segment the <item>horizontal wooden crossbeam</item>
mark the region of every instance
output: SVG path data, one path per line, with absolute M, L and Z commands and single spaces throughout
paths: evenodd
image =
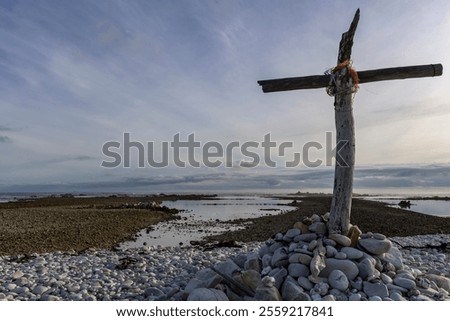
M 365 83 L 389 80 L 442 76 L 443 68 L 442 64 L 430 64 L 428 65 L 424 65 L 399 67 L 362 71 L 358 72 L 359 83 Z M 286 91 L 302 89 L 306 89 L 323 88 L 328 86 L 330 81 L 330 75 L 315 75 L 311 76 L 287 78 L 265 80 L 261 80 L 257 82 L 265 93 L 272 92 Z

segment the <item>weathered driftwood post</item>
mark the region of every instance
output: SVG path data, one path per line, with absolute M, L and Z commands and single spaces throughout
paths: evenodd
M 360 12 L 358 8 L 348 31 L 343 34 L 339 47 L 337 66 L 329 74 L 257 81 L 265 93 L 291 90 L 319 88 L 327 87 L 327 92 L 335 97 L 335 113 L 337 153 L 336 157 L 335 172 L 333 195 L 328 225 L 329 233 L 347 234 L 349 229 L 353 187 L 353 178 L 355 159 L 355 136 L 353 114 L 353 94 L 359 84 L 378 81 L 410 78 L 431 77 L 442 75 L 443 68 L 441 64 L 401 67 L 362 71 L 357 74 L 351 67 L 350 60 L 354 36 L 359 19 Z
M 350 224 L 350 218 L 352 199 L 354 166 L 355 162 L 355 135 L 353 111 L 353 90 L 357 84 L 350 74 L 350 69 L 347 67 L 335 71 L 332 77 L 331 86 L 336 86 L 330 90 L 334 91 L 335 99 L 334 105 L 335 109 L 336 138 L 337 146 L 344 144 L 337 150 L 339 151 L 336 156 L 334 184 L 332 201 L 328 226 L 329 233 L 338 233 L 347 234 Z M 350 61 L 354 35 L 356 30 L 359 19 L 359 10 L 358 8 L 348 31 L 343 34 L 340 42 L 337 62 L 337 66 Z

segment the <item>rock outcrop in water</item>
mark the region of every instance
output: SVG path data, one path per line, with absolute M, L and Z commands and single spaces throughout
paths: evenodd
M 323 216 L 315 215 L 295 224 L 293 228 L 284 233 L 279 233 L 265 243 L 258 251 L 242 254 L 200 271 L 189 282 L 184 291 L 184 299 L 191 300 L 296 300 L 307 301 L 311 300 L 356 301 L 450 300 L 450 279 L 444 276 L 435 274 L 425 274 L 416 268 L 410 267 L 404 262 L 401 251 L 388 239 L 380 233 L 362 233 L 357 226 L 352 226 L 348 235 L 328 234 L 327 229 L 328 213 Z

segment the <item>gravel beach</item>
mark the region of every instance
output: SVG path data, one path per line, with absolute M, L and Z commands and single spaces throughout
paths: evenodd
M 258 253 L 262 248 L 275 241 L 271 238 L 291 230 L 294 224 L 315 213 L 325 214 L 329 199 L 325 197 L 313 197 L 303 198 L 296 211 L 276 216 L 252 219 L 246 230 L 227 233 L 219 236 L 210 237 L 209 241 L 235 241 L 240 247 L 220 247 L 196 246 L 164 248 L 156 246 L 145 246 L 139 249 L 112 250 L 117 243 L 132 236 L 137 231 L 159 221 L 175 219 L 177 214 L 149 209 L 142 205 L 161 201 L 160 197 L 133 198 L 125 197 L 107 198 L 58 198 L 0 204 L 0 215 L 3 223 L 0 230 L 0 300 L 178 300 L 187 299 L 194 280 L 206 269 L 228 261 L 232 258 L 241 263 Z M 450 220 L 391 208 L 379 203 L 355 199 L 352 215 L 352 223 L 357 225 L 364 231 L 380 232 L 387 236 L 394 247 L 401 251 L 407 272 L 416 275 L 431 273 L 445 277 L 450 277 L 449 251 L 447 246 L 450 242 Z M 425 298 L 442 299 L 447 297 L 446 290 L 439 287 L 438 290 L 431 288 L 423 295 L 419 293 L 411 294 L 411 298 Z M 353 294 L 363 300 L 370 298 L 356 292 L 348 294 L 348 298 Z M 141 208 L 131 205 L 124 209 L 124 204 L 141 204 Z M 84 235 L 80 242 L 76 235 Z M 239 220 L 234 224 L 242 224 L 244 220 Z M 29 214 L 35 215 L 30 221 Z

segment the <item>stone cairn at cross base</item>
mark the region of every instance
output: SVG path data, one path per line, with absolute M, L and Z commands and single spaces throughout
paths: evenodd
M 450 279 L 440 275 L 423 273 L 404 264 L 401 252 L 384 235 L 377 233 L 362 233 L 357 226 L 351 226 L 348 236 L 337 234 L 328 234 L 327 227 L 329 213 L 322 216 L 316 214 L 297 223 L 284 234 L 279 233 L 269 240 L 256 252 L 241 254 L 208 268 L 199 271 L 194 278 L 189 281 L 184 291 L 184 299 L 195 301 L 218 300 L 246 300 L 273 301 L 278 300 L 295 301 L 325 300 L 340 301 L 396 301 L 413 300 L 422 301 L 429 300 L 450 301 Z

